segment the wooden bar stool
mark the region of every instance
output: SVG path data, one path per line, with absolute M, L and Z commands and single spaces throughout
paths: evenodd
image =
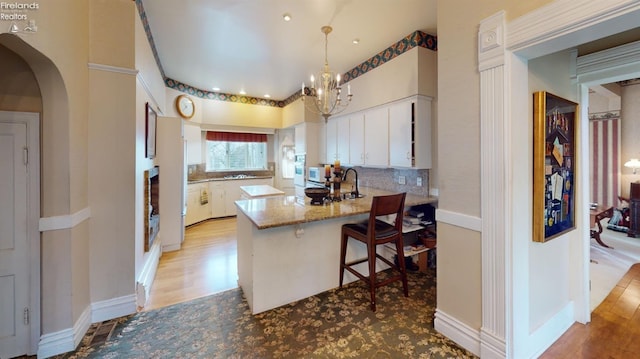
M 371 306 L 372 311 L 376 312 L 375 292 L 377 288 L 396 281 L 402 281 L 405 298 L 408 297 L 408 291 L 407 276 L 404 257 L 402 228 L 404 205 L 406 193 L 373 197 L 369 219 L 363 223 L 343 224 L 341 234 L 340 288 L 343 284 L 344 270 L 348 270 L 367 284 L 370 290 Z M 345 264 L 347 244 L 349 237 L 365 243 L 367 247 L 367 257 L 350 262 Z M 397 255 L 397 265 L 376 253 L 376 246 L 391 242 L 395 243 Z M 376 281 L 376 258 L 387 264 L 398 274 L 380 281 Z M 369 275 L 365 276 L 354 269 L 353 266 L 368 261 Z M 378 216 L 396 214 L 395 223 L 391 225 L 377 218 Z

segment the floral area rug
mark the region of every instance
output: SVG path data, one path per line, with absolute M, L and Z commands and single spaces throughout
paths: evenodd
M 239 288 L 207 297 L 119 319 L 111 336 L 105 343 L 99 345 L 84 343 L 75 351 L 58 358 L 358 358 L 476 358 L 473 354 L 461 348 L 435 331 L 433 325 L 436 297 L 435 272 L 431 270 L 427 273 L 409 273 L 409 299 L 403 296 L 400 281 L 377 290 L 377 312 L 371 312 L 368 302 L 369 295 L 366 285 L 360 281 L 253 316 Z

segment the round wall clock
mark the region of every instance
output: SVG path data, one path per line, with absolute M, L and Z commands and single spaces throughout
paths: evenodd
M 193 100 L 189 96 L 185 95 L 179 95 L 176 99 L 176 108 L 180 116 L 186 119 L 190 119 L 194 115 L 195 111 L 195 106 Z

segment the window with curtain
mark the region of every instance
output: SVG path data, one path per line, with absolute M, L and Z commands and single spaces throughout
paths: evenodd
M 263 170 L 267 168 L 267 134 L 241 133 L 208 131 L 206 137 L 206 171 Z

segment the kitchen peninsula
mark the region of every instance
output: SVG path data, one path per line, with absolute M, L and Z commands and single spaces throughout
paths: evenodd
M 237 221 L 237 240 L 239 285 L 242 289 L 252 311 L 255 314 L 320 293 L 338 286 L 341 226 L 346 223 L 350 223 L 367 220 L 373 197 L 394 193 L 388 191 L 365 187 L 360 190 L 364 197 L 327 203 L 320 205 L 310 205 L 310 199 L 293 196 L 285 196 L 240 200 L 235 202 L 238 208 Z M 366 256 L 366 246 L 350 240 L 347 261 Z M 436 202 L 438 198 L 406 194 L 405 207 Z M 345 284 L 357 279 L 349 273 L 345 273 Z M 362 271 L 367 274 L 366 263 L 363 263 Z

